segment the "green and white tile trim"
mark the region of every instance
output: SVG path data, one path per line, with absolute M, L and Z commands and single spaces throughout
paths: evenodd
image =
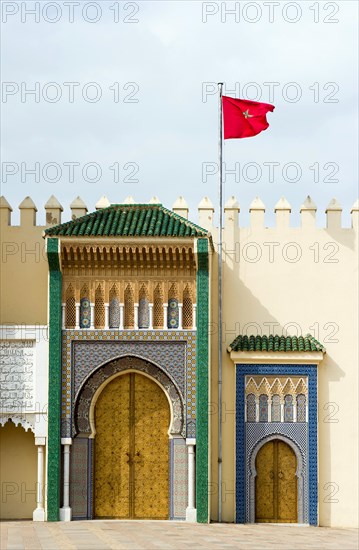
M 60 432 L 61 396 L 61 306 L 62 276 L 60 268 L 60 260 L 59 256 L 60 246 L 60 241 L 55 238 L 47 238 L 47 253 L 49 268 L 49 381 L 48 404 L 48 457 L 47 480 L 47 521 L 59 521 L 60 496 L 60 463 L 61 465 Z
M 208 414 L 208 386 L 209 382 L 208 378 L 209 344 L 208 332 L 209 314 L 209 274 L 208 241 L 205 237 L 197 240 L 198 265 L 197 278 L 197 347 L 196 362 L 197 384 L 197 417 L 196 440 L 196 497 L 197 519 L 198 523 L 207 523 L 209 518 L 208 487 Z

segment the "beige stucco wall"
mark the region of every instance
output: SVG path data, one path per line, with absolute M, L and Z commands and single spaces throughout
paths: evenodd
M 18 226 L 11 224 L 11 207 L 2 196 L 0 203 L 1 272 L 0 287 L 1 310 L 0 317 L 0 352 L 1 356 L 0 377 L 1 394 L 0 399 L 0 423 L 5 426 L 0 428 L 1 438 L 1 488 L 6 493 L 1 503 L 1 517 L 9 519 L 32 518 L 36 505 L 35 485 L 37 480 L 37 445 L 45 446 L 44 451 L 46 457 L 48 390 L 48 334 L 47 327 L 48 267 L 42 235 L 45 227 L 36 225 L 36 207 L 28 196 L 20 205 L 20 222 Z M 10 417 L 17 426 L 20 422 L 28 431 L 7 422 Z M 34 517 L 38 520 L 43 519 L 43 512 L 38 510 Z M 46 463 L 42 475 L 45 480 Z
M 340 212 L 328 212 L 328 228 L 314 228 L 313 212 L 302 212 L 303 228 L 288 227 L 289 212 L 277 211 L 277 225 L 273 228 L 263 228 L 264 212 L 251 211 L 251 227 L 238 229 L 238 213 L 227 210 L 225 216 L 224 247 L 225 261 L 223 272 L 223 318 L 224 322 L 223 371 L 223 521 L 234 521 L 235 507 L 235 369 L 226 349 L 238 334 L 283 334 L 313 334 L 326 348 L 327 352 L 319 368 L 318 432 L 319 436 L 319 524 L 323 526 L 353 527 L 358 525 L 358 281 L 358 230 L 340 228 Z M 212 439 L 211 468 L 212 481 L 211 518 L 216 520 L 218 511 L 217 474 L 217 381 L 216 368 L 212 368 L 211 399 L 211 435 Z M 212 358 L 217 358 L 217 336 L 213 327 Z M 213 289 L 213 319 L 216 320 L 218 299 Z M 216 284 L 216 262 L 214 262 L 213 283 L 214 289 Z M 351 215 L 357 228 L 358 210 Z M 291 261 L 298 253 L 298 262 Z M 212 228 L 215 242 L 217 232 Z
M 235 371 L 226 348 L 239 333 L 257 334 L 283 333 L 311 333 L 325 345 L 327 352 L 319 370 L 319 523 L 326 526 L 349 527 L 357 526 L 358 510 L 358 364 L 358 318 L 357 314 L 358 294 L 358 210 L 353 211 L 353 219 L 356 229 L 341 229 L 338 210 L 328 211 L 328 228 L 316 228 L 314 224 L 314 211 L 302 212 L 303 227 L 289 228 L 289 212 L 284 209 L 277 212 L 277 226 L 264 229 L 264 213 L 260 209 L 251 211 L 251 226 L 239 229 L 236 210 L 227 209 L 225 215 L 224 248 L 225 252 L 223 306 L 224 333 L 223 360 L 223 521 L 235 521 Z M 47 266 L 42 235 L 43 228 L 35 225 L 35 210 L 30 208 L 22 209 L 20 226 L 9 226 L 9 210 L 6 206 L 0 209 L 2 249 L 1 280 L 2 324 L 47 324 Z M 211 518 L 216 520 L 218 503 L 217 476 L 217 331 L 215 324 L 217 313 L 217 255 L 212 262 L 212 290 L 210 299 L 212 311 L 211 338 L 211 394 L 210 398 L 211 454 Z M 210 229 L 216 242 L 216 229 L 212 227 L 213 214 L 209 205 L 199 213 L 199 224 Z M 36 388 L 42 394 L 38 399 L 41 404 L 48 389 L 42 373 Z M 41 362 L 42 369 L 47 368 L 47 351 L 44 343 Z M 6 338 L 15 338 L 10 327 Z M 36 449 L 34 442 L 29 452 L 32 457 Z M 299 261 L 291 261 L 297 253 Z M 19 338 L 33 338 L 22 334 Z
M 0 295 L 1 303 L 0 324 L 31 325 L 45 325 L 47 321 L 47 276 L 48 270 L 46 256 L 44 248 L 45 242 L 41 235 L 46 227 L 36 226 L 36 214 L 35 209 L 27 208 L 21 210 L 20 226 L 9 225 L 9 209 L 1 206 L 0 211 L 1 266 Z
M 37 453 L 34 441 L 34 435 L 29 429 L 27 432 L 20 426 L 16 427 L 12 422 L 7 422 L 4 427 L 0 427 L 0 472 L 1 490 L 0 519 L 32 519 L 33 511 L 36 507 L 36 495 Z

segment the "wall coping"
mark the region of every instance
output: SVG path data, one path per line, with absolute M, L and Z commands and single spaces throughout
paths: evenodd
M 323 360 L 324 356 L 323 352 L 272 352 L 244 351 L 240 352 L 230 351 L 230 357 L 234 364 L 308 364 L 318 364 Z

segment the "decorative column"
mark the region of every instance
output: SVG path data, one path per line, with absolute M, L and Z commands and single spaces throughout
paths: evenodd
M 70 447 L 72 443 L 72 438 L 61 438 L 61 443 L 63 446 L 64 461 L 63 484 L 63 506 L 60 510 L 60 521 L 71 521 L 71 510 L 69 502 L 70 476 Z
M 95 304 L 93 303 L 90 304 L 91 312 L 90 327 L 88 328 L 93 329 L 95 328 Z
M 178 305 L 179 311 L 179 318 L 178 329 L 181 330 L 182 328 L 182 322 L 183 308 L 183 304 L 179 303 Z
M 195 507 L 195 449 L 196 440 L 194 438 L 186 439 L 186 443 L 188 451 L 188 505 L 186 509 L 186 521 L 195 523 L 197 520 L 197 511 Z
M 168 304 L 166 303 L 163 304 L 164 312 L 164 325 L 163 327 L 166 331 L 167 327 L 167 314 Z
M 77 331 L 80 327 L 80 304 L 78 303 L 76 303 L 75 310 L 76 313 L 75 318 L 75 328 Z
M 67 327 L 65 325 L 66 323 L 66 304 L 64 303 L 62 303 L 62 327 L 63 329 Z
M 109 305 L 107 302 L 105 305 L 105 327 L 103 327 L 107 330 L 109 327 Z
M 33 513 L 33 521 L 45 521 L 44 498 L 44 452 L 46 441 L 46 437 L 35 437 L 35 444 L 37 447 L 37 506 Z
M 138 320 L 139 304 L 134 303 L 134 329 L 138 330 Z
M 296 397 L 297 396 L 293 395 L 293 403 L 292 401 L 293 407 L 293 422 L 297 422 L 297 402 Z
M 196 330 L 196 318 L 197 304 L 193 304 L 193 330 Z
M 123 330 L 124 328 L 124 304 L 120 304 L 120 319 L 119 330 Z
M 284 396 L 281 396 L 280 403 L 281 418 L 281 422 L 284 422 Z
M 149 305 L 149 329 L 152 330 L 153 328 L 153 305 L 151 302 Z

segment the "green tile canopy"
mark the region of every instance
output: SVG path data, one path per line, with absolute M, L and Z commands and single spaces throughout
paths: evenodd
M 65 223 L 51 227 L 45 230 L 45 236 L 77 236 L 84 237 L 89 236 L 154 237 L 207 237 L 209 232 L 159 204 L 114 204 L 107 207 Z
M 268 336 L 240 335 L 239 334 L 227 349 L 229 353 L 232 351 L 239 352 L 243 351 L 276 352 L 325 352 L 325 347 L 310 334 L 303 336 L 286 336 L 272 335 L 272 334 Z

